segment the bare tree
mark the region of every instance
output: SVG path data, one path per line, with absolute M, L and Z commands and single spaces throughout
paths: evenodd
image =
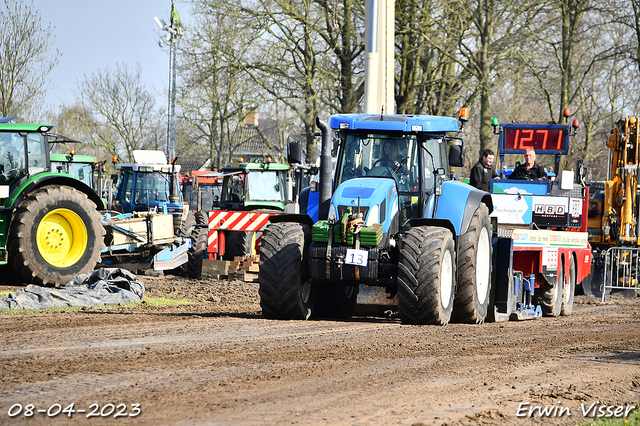
M 92 137 L 92 143 L 113 155 L 123 156 L 128 161 L 133 161 L 133 150 L 151 148 L 157 148 L 157 139 L 155 135 L 160 125 L 160 115 L 155 106 L 155 97 L 144 85 L 141 78 L 141 68 L 138 63 L 134 71 L 123 65 L 118 65 L 114 71 L 108 67 L 98 71 L 83 80 L 76 91 L 78 106 L 85 111 L 92 118 L 87 124 L 91 126 L 90 133 Z
M 0 16 L 0 64 L 0 116 L 20 116 L 25 118 L 38 112 L 41 107 L 46 90 L 49 85 L 47 78 L 52 69 L 58 64 L 60 55 L 57 50 L 50 54 L 53 39 L 51 26 L 42 27 L 40 12 L 32 4 L 26 4 L 18 0 L 3 0 Z
M 193 143 L 202 146 L 210 156 L 214 167 L 218 169 L 231 159 L 231 154 L 235 152 L 248 141 L 247 136 L 254 133 L 243 132 L 246 117 L 261 101 L 259 89 L 248 75 L 235 62 L 245 57 L 253 39 L 254 35 L 235 13 L 236 6 L 222 1 L 198 0 L 194 2 L 195 22 L 187 32 L 181 50 L 183 64 L 181 73 L 183 80 L 181 97 L 179 101 L 181 109 L 181 117 L 191 128 L 189 140 Z M 234 58 L 234 62 L 230 62 L 229 55 Z

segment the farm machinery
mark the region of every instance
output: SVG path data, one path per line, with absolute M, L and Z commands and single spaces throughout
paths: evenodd
M 79 274 L 93 269 L 100 260 L 101 251 L 104 247 L 105 230 L 101 223 L 102 217 L 98 210 L 102 208 L 102 200 L 90 186 L 68 174 L 52 172 L 49 154 L 49 144 L 65 138 L 49 133 L 53 126 L 37 124 L 17 124 L 5 120 L 0 125 L 0 263 L 11 269 L 10 275 L 19 281 L 48 285 L 61 285 Z
M 527 319 L 560 314 L 559 304 L 565 301 L 562 313 L 570 315 L 573 298 L 562 298 L 564 284 L 556 276 L 584 276 L 584 261 L 590 257 L 586 234 L 560 231 L 538 231 L 533 244 L 533 234 L 528 227 L 499 225 L 500 216 L 493 215 L 495 199 L 490 194 L 453 179 L 449 168 L 463 166 L 465 150 L 461 138 L 452 136 L 468 118 L 468 110 L 462 109 L 459 120 L 449 117 L 365 114 L 332 115 L 328 124 L 318 118 L 317 124 L 322 132 L 320 184 L 317 206 L 319 220 L 315 221 L 305 214 L 284 214 L 271 217 L 262 238 L 259 280 L 260 303 L 265 317 L 277 319 L 306 319 L 310 317 L 346 318 L 358 312 L 375 314 L 395 309 L 404 324 L 445 324 L 451 321 L 473 323 L 489 320 Z M 553 264 L 540 262 L 544 252 L 547 257 L 562 256 L 561 274 L 552 271 Z M 394 144 L 397 155 L 389 162 L 382 163 L 382 150 L 386 143 Z M 332 130 L 336 132 L 337 153 L 335 175 L 331 171 Z M 570 241 L 566 250 L 554 244 L 566 237 Z M 549 297 L 537 298 L 540 292 L 551 295 L 553 308 L 545 306 Z M 573 239 L 585 241 L 573 246 Z
M 494 207 L 492 215 L 498 222 L 498 235 L 505 238 L 499 239 L 497 262 L 498 280 L 507 273 L 515 276 L 533 291 L 532 301 L 541 307 L 543 314 L 548 316 L 567 315 L 572 313 L 575 290 L 590 274 L 592 256 L 587 230 L 587 214 L 589 190 L 584 181 L 586 170 L 581 165 L 575 170 L 560 170 L 561 156 L 569 154 L 570 138 L 576 134 L 579 124 L 576 119 L 570 124 L 514 122 L 502 124 L 493 118 L 494 132 L 499 135 L 499 152 L 501 168 L 505 167 L 505 154 L 523 154 L 527 150 L 533 149 L 538 157 L 550 156 L 557 172 L 540 180 L 526 180 L 506 179 L 492 180 L 490 186 Z M 564 110 L 567 120 L 570 115 L 569 110 Z M 504 247 L 499 244 L 513 247 Z
M 638 293 L 640 274 L 640 249 L 638 245 L 638 221 L 640 217 L 640 208 L 638 186 L 638 178 L 640 123 L 638 117 L 626 117 L 616 122 L 607 141 L 607 146 L 610 150 L 608 173 L 608 180 L 601 182 L 590 182 L 592 192 L 588 212 L 589 221 L 588 225 L 589 239 L 594 248 L 594 258 L 590 282 L 583 285 L 584 293 L 593 296 L 601 296 L 603 301 L 612 290 L 633 290 Z
M 208 212 L 214 209 L 220 199 L 222 184 L 222 177 L 218 176 L 211 176 L 212 172 L 205 170 L 193 170 L 195 171 L 185 173 L 185 175 L 180 177 L 181 188 L 184 200 L 192 211 L 203 211 Z
M 183 201 L 179 187 L 179 176 L 180 166 L 175 164 L 175 158 L 170 165 L 162 151 L 136 150 L 134 154 L 134 163 L 118 163 L 114 161 L 117 174 L 112 177 L 112 181 L 117 179 L 114 196 L 103 222 L 107 233 L 105 239 L 107 246 L 103 252 L 101 265 L 131 269 L 153 269 L 157 271 L 167 271 L 186 275 L 193 278 L 199 278 L 202 270 L 202 261 L 206 255 L 207 221 L 206 213 L 199 211 L 194 213 Z
M 145 215 L 119 215 L 104 211 L 104 202 L 91 185 L 93 177 L 89 171 L 94 169 L 95 160 L 86 161 L 90 168 L 74 167 L 83 163 L 82 158 L 59 158 L 50 152 L 50 144 L 73 141 L 69 138 L 51 133 L 52 126 L 39 124 L 17 124 L 8 119 L 0 121 L 0 263 L 7 272 L 4 276 L 13 282 L 24 282 L 51 286 L 62 285 L 77 275 L 92 270 L 99 264 L 109 263 L 120 249 L 129 250 L 126 265 L 145 253 L 156 263 L 172 269 L 186 269 L 188 255 L 180 256 L 167 254 L 165 249 L 170 248 L 176 253 L 178 247 L 188 251 L 194 240 L 193 236 L 174 235 L 174 216 L 151 213 Z M 142 219 L 144 227 L 137 225 Z M 202 237 L 201 248 L 205 242 Z M 168 238 L 169 228 L 172 235 Z
M 216 179 L 221 183 L 219 200 L 213 202 L 213 210 L 209 212 L 209 233 L 208 250 L 210 257 L 219 257 L 226 260 L 232 260 L 239 256 L 252 256 L 258 253 L 262 230 L 271 216 L 288 212 L 296 212 L 298 205 L 297 199 L 305 176 L 314 173 L 316 168 L 299 164 L 302 160 L 294 154 L 299 151 L 292 147 L 297 143 L 290 143 L 289 148 L 289 161 L 291 165 L 273 162 L 269 159 L 258 159 L 252 162 L 242 162 L 230 164 L 219 172 L 214 172 L 197 177 L 200 186 L 203 178 Z M 193 193 L 201 192 L 194 188 Z

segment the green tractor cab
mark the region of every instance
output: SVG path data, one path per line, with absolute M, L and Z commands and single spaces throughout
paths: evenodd
M 266 161 L 257 161 L 248 163 L 243 162 L 230 165 L 222 169 L 223 180 L 221 198 L 217 206 L 220 210 L 233 210 L 241 211 L 263 209 L 284 212 L 288 204 L 286 187 L 287 183 L 287 175 L 290 169 L 289 165 Z

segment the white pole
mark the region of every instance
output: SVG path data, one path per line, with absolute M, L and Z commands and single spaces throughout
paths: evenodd
M 378 100 L 377 95 L 379 58 L 377 50 L 378 44 L 378 35 L 377 26 L 379 5 L 378 0 L 369 0 L 366 5 L 365 16 L 365 30 L 366 34 L 365 49 L 365 81 L 364 104 L 364 113 L 379 113 L 378 106 Z

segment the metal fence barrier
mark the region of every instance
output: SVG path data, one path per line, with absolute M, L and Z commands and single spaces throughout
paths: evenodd
M 607 293 L 607 289 L 635 290 L 637 292 L 640 288 L 639 284 L 640 264 L 640 249 L 627 247 L 612 247 L 607 250 L 605 260 L 604 277 L 602 295 L 603 302 Z

